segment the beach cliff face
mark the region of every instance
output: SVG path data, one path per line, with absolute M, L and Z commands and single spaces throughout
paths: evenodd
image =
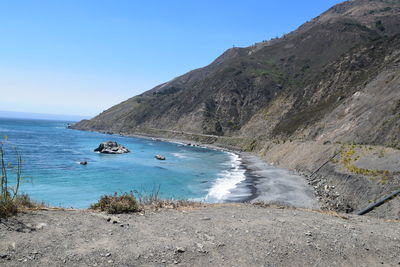
M 400 2 L 396 0 L 353 0 L 338 4 L 311 21 L 304 24 L 294 31 L 279 38 L 255 44 L 249 47 L 229 49 L 208 66 L 194 70 L 112 107 L 90 120 L 84 120 L 71 127 L 76 129 L 108 132 L 122 134 L 137 134 L 185 139 L 237 148 L 256 153 L 274 165 L 296 170 L 310 176 L 309 180 L 325 207 L 348 212 L 356 211 L 400 186 L 399 170 L 400 125 Z M 400 218 L 400 201 L 394 200 L 377 211 L 377 216 Z

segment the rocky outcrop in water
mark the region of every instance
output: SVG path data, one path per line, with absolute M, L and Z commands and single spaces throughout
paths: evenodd
M 154 156 L 156 157 L 155 158 L 158 160 L 166 160 L 165 156 L 163 156 L 158 154 Z
M 99 145 L 98 148 L 94 149 L 95 152 L 97 152 L 109 154 L 119 154 L 128 153 L 130 152 L 128 149 L 114 141 L 106 141 L 108 142 L 104 142 Z

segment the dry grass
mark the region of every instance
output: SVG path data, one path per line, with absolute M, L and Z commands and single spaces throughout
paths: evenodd
M 9 217 L 14 215 L 18 212 L 18 208 L 14 201 L 13 201 L 10 199 L 0 199 L 0 218 L 2 218 Z
M 378 178 L 381 184 L 385 184 L 393 180 L 393 176 L 394 174 L 387 170 L 377 170 L 361 168 L 356 166 L 354 162 L 360 158 L 362 151 L 365 153 L 371 153 L 365 151 L 374 150 L 378 150 L 378 158 L 384 157 L 384 148 L 374 148 L 370 146 L 360 145 L 357 146 L 353 144 L 354 145 L 342 145 L 340 152 L 340 160 L 331 161 L 334 163 L 340 163 L 343 168 L 343 170 L 352 173 L 365 176 L 370 178 L 370 180 L 374 180 Z
M 141 206 L 143 210 L 150 210 L 173 209 L 187 209 L 198 208 L 204 206 L 204 203 L 193 201 L 182 199 L 162 199 L 160 196 L 160 186 L 154 185 L 151 190 L 142 189 L 141 191 L 134 191 Z
M 130 213 L 139 212 L 152 211 L 156 211 L 164 209 L 193 209 L 203 207 L 206 205 L 204 203 L 186 200 L 161 199 L 159 196 L 159 187 L 154 187 L 151 191 L 147 192 L 147 191 L 142 190 L 142 192 L 136 191 L 131 191 L 129 194 L 125 193 L 119 196 L 116 192 L 114 195 L 108 195 L 102 196 L 100 200 L 96 203 L 91 205 L 90 210 L 104 211 L 110 214 Z
M 137 212 L 141 211 L 141 207 L 133 194 L 128 194 L 126 193 L 119 196 L 116 192 L 114 195 L 106 195 L 101 197 L 97 203 L 91 205 L 90 209 L 104 211 L 110 214 L 130 213 Z
M 3 218 L 15 215 L 16 214 L 20 211 L 27 210 L 41 209 L 45 208 L 45 207 L 44 203 L 39 203 L 31 200 L 28 195 L 24 194 L 20 195 L 18 195 L 13 199 L 9 198 L 5 200 L 4 199 L 0 200 L 0 218 Z

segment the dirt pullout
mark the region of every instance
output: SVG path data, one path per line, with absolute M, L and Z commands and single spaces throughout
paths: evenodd
M 400 222 L 391 222 L 369 217 L 350 216 L 346 217 L 288 208 L 264 207 L 247 204 L 225 204 L 193 209 L 170 210 L 115 216 L 85 211 L 37 211 L 19 215 L 15 218 L 0 223 L 0 266 L 153 266 L 170 265 L 193 266 L 289 266 L 294 264 L 298 266 L 400 266 Z

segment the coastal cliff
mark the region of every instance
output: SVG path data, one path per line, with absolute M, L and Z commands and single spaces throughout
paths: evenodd
M 338 4 L 319 16 L 280 38 L 254 44 L 250 47 L 229 49 L 208 66 L 194 70 L 112 107 L 90 120 L 84 120 L 70 127 L 75 129 L 97 131 L 126 135 L 135 134 L 185 139 L 231 147 L 255 153 L 274 165 L 295 170 L 309 176 L 309 181 L 314 187 L 324 207 L 340 211 L 353 212 L 400 187 L 399 151 L 400 145 L 400 17 L 400 2 L 396 0 L 353 0 Z M 377 210 L 375 216 L 400 219 L 400 201 L 396 199 Z

